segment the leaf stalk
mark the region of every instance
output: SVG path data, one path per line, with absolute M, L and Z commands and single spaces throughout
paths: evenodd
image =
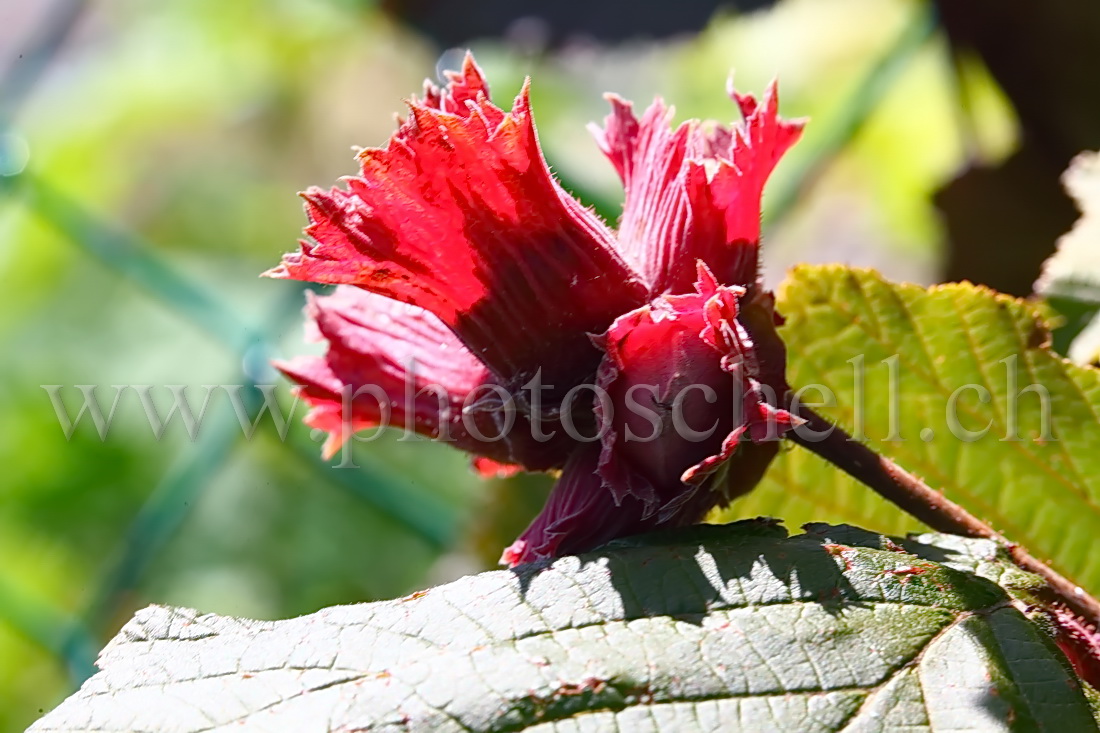
M 1003 547 L 1018 567 L 1042 577 L 1049 588 L 1049 601 L 1061 603 L 1092 623 L 1100 623 L 1100 602 L 1075 583 L 1033 555 L 1021 545 L 1005 537 L 989 525 L 891 460 L 858 441 L 841 428 L 803 405 L 788 407 L 799 415 L 813 432 L 794 430 L 787 434 L 792 441 L 823 458 L 866 485 L 887 500 L 936 531 L 995 541 Z M 825 435 L 823 439 L 807 439 L 812 434 L 816 438 Z

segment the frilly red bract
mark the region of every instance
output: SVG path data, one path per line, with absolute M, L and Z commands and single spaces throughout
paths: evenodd
M 618 172 L 626 193 L 620 229 L 616 232 L 558 185 L 540 151 L 526 84 L 508 112 L 494 105 L 482 73 L 470 55 L 442 89 L 429 84 L 385 147 L 360 152 L 361 172 L 345 180 L 346 188 L 306 191 L 307 239 L 267 275 L 341 285 L 332 295 L 311 298 L 307 311 L 329 352 L 276 365 L 295 382 L 312 409 L 306 423 L 330 434 L 325 451 L 330 456 L 357 430 L 380 425 L 405 426 L 474 454 L 474 467 L 485 475 L 506 475 L 517 470 L 562 470 L 545 509 L 501 559 L 509 565 L 591 549 L 616 537 L 698 521 L 712 508 L 752 489 L 778 450 L 777 439 L 797 421 L 783 409 L 785 350 L 776 332 L 773 299 L 759 284 L 760 203 L 765 181 L 785 151 L 799 138 L 803 123 L 780 119 L 774 84 L 760 100 L 730 91 L 744 118 L 730 127 L 690 121 L 670 129 L 670 112 L 659 99 L 638 119 L 629 103 L 611 95 L 612 110 L 596 140 Z

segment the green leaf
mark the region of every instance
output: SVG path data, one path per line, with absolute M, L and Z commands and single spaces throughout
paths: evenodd
M 1003 576 L 1003 561 L 989 542 L 924 537 L 899 545 L 860 529 L 814 525 L 794 539 L 772 521 L 755 520 L 724 527 L 703 527 L 621 541 L 587 555 L 474 576 L 393 601 L 326 609 L 298 619 L 271 622 L 241 620 L 154 606 L 139 613 L 101 654 L 101 672 L 30 730 L 355 730 L 576 731 L 599 730 L 848 731 L 912 729 L 1093 730 L 1090 705 L 1065 661 L 1043 632 L 1018 611 L 1000 586 L 961 568 L 980 566 Z
M 1049 558 L 1056 570 L 1096 593 L 1100 588 L 1100 555 L 1094 549 L 1100 530 L 1100 371 L 1070 363 L 1049 350 L 1043 314 L 1038 306 L 965 283 L 930 288 L 886 282 L 874 272 L 833 266 L 795 268 L 782 289 L 781 310 L 788 320 L 782 332 L 788 346 L 790 383 L 795 386 L 824 385 L 835 395 L 836 404 L 815 409 L 924 480 L 1040 558 Z M 792 522 L 819 519 L 857 523 L 885 532 L 901 533 L 920 526 L 866 488 L 804 450 L 791 448 L 780 457 L 759 488 L 731 509 L 738 515 L 771 514 Z M 972 441 L 950 424 L 952 394 L 956 394 L 957 429 L 989 432 Z M 862 401 L 856 367 L 862 360 Z M 896 364 L 896 384 L 891 386 L 890 363 Z M 805 394 L 807 402 L 820 399 L 817 390 Z M 1049 426 L 1044 429 L 1044 403 L 1049 407 Z M 989 402 L 982 402 L 978 390 L 988 391 Z M 898 428 L 891 434 L 891 412 Z

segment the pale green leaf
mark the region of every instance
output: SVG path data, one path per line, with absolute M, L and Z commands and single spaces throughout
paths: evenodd
M 154 606 L 139 613 L 101 654 L 101 672 L 30 730 L 283 731 L 372 730 L 457 731 L 700 731 L 1073 730 L 1093 730 L 1090 705 L 1065 661 L 1044 633 L 1017 610 L 1001 587 L 964 569 L 1004 564 L 993 544 L 954 539 L 940 547 L 931 536 L 903 542 L 905 549 L 861 529 L 816 525 L 794 539 L 770 521 L 749 521 L 726 527 L 703 527 L 619 542 L 584 556 L 469 577 L 394 601 L 326 609 L 298 619 L 273 622 L 240 620 Z
M 1082 214 L 1072 230 L 1060 238 L 1057 251 L 1044 265 L 1042 275 L 1036 283 L 1036 292 L 1048 298 L 1066 321 L 1061 329 L 1067 341 L 1067 354 L 1080 363 L 1100 362 L 1100 152 L 1086 152 L 1077 156 L 1063 176 L 1063 182 L 1067 191 L 1075 200 Z
M 1057 252 L 1044 265 L 1042 275 L 1036 283 L 1036 292 L 1047 296 L 1058 295 L 1100 304 L 1100 152 L 1086 152 L 1077 156 L 1063 176 L 1063 184 L 1083 214 L 1072 230 L 1059 240 Z

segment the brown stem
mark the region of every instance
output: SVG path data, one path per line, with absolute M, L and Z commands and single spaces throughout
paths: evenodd
M 791 440 L 835 465 L 871 488 L 884 498 L 937 531 L 992 540 L 1002 545 L 1018 566 L 1043 578 L 1058 601 L 1093 623 L 1100 623 L 1100 603 L 1081 588 L 1033 556 L 1023 547 L 1008 540 L 988 525 L 884 456 L 880 455 L 856 440 L 843 430 L 803 405 L 797 411 L 807 424 L 786 434 Z

